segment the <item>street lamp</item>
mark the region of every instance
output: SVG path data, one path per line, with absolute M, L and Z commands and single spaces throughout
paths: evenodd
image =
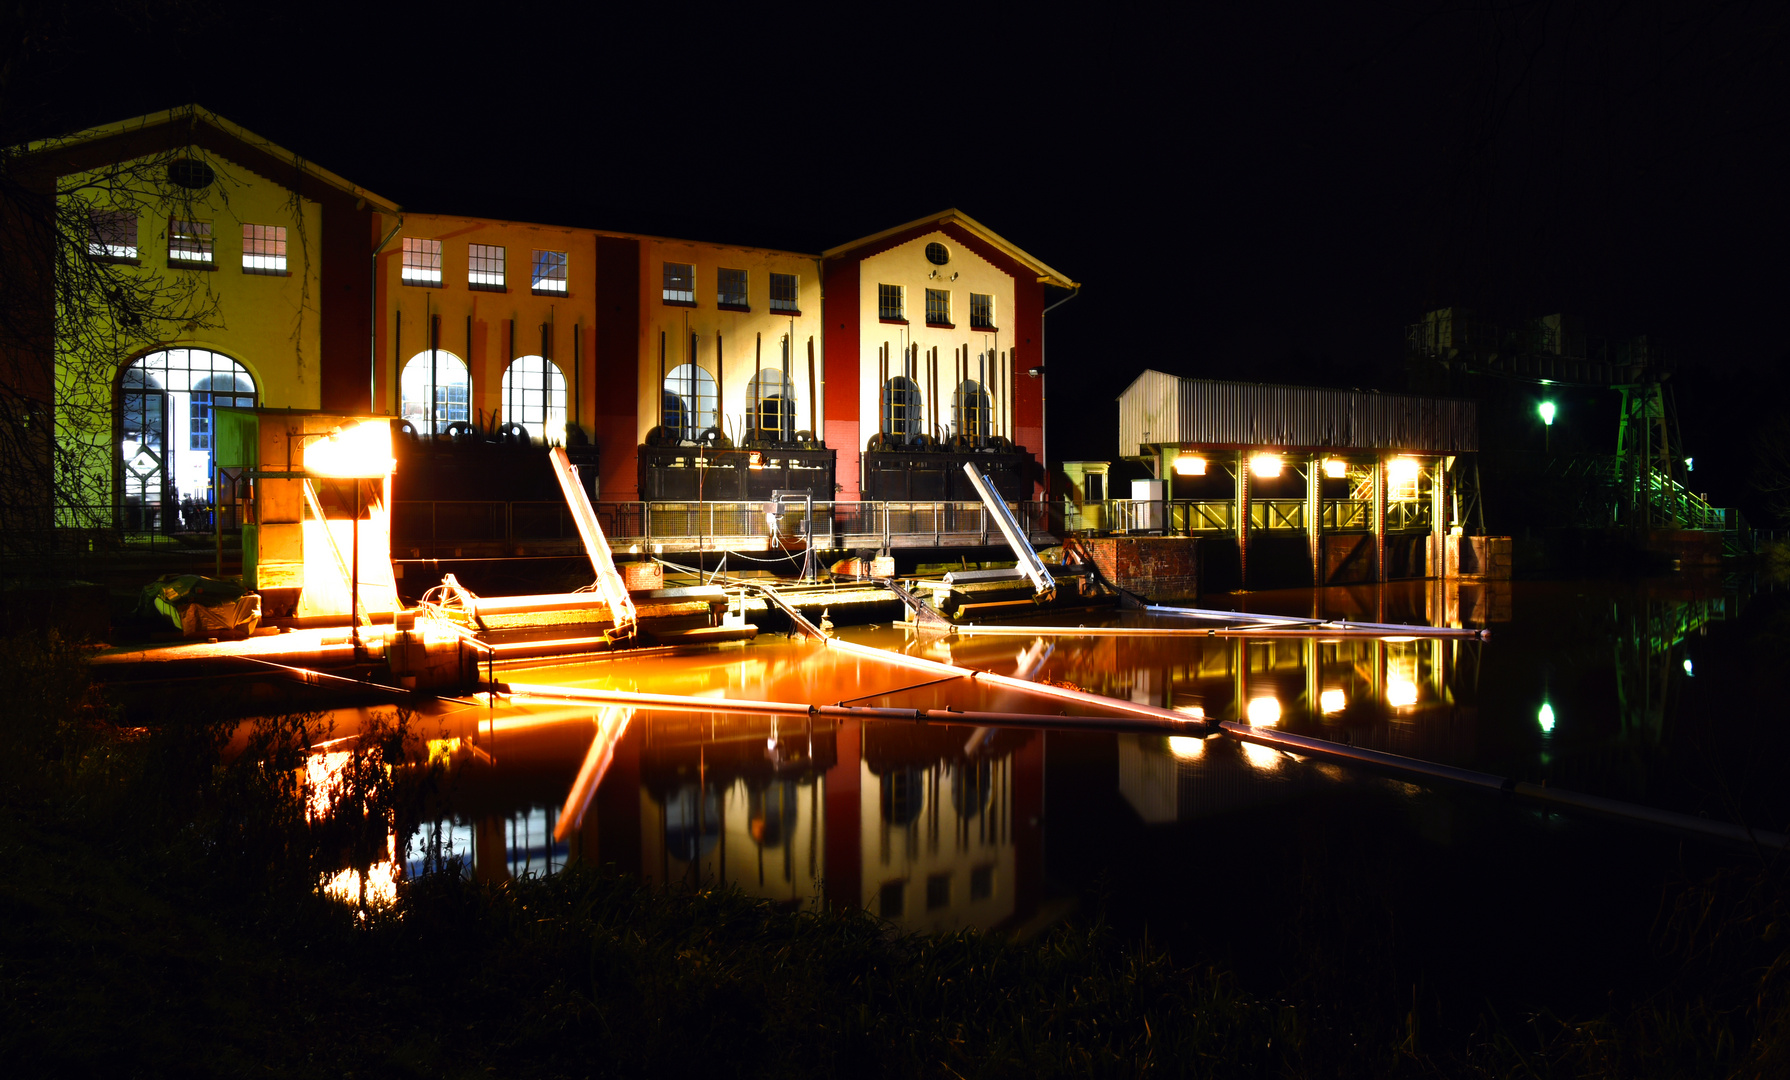
M 1551 427 L 1556 415 L 1556 405 L 1551 401 L 1542 401 L 1538 407 L 1538 412 L 1544 424 L 1544 451 L 1550 451 L 1551 433 Z
M 383 479 L 392 473 L 393 464 L 390 423 L 376 421 L 363 422 L 351 419 L 334 429 L 322 439 L 306 448 L 304 456 L 305 473 L 331 478 L 351 480 L 354 486 L 353 515 L 351 522 L 351 633 L 356 659 L 361 656 L 359 578 L 359 519 L 362 511 L 361 486 L 364 479 Z M 326 520 L 320 523 L 326 531 L 329 526 Z

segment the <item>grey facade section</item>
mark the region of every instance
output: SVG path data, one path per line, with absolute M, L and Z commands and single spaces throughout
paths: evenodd
M 1418 452 L 1452 454 L 1478 451 L 1476 403 L 1467 400 L 1320 388 L 1182 378 L 1151 370 L 1138 377 L 1120 396 L 1120 454 L 1126 457 L 1143 456 L 1146 446 L 1234 446 Z

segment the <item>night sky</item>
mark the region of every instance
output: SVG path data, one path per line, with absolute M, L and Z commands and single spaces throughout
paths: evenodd
M 1781 410 L 1786 388 L 1785 250 L 1790 16 L 1784 6 L 1710 3 L 1377 5 L 1373 12 L 1262 4 L 1134 14 L 1112 4 L 1061 8 L 736 7 L 727 12 L 585 4 L 562 16 L 536 5 L 287 8 L 254 16 L 195 4 L 122 3 L 109 27 L 66 23 L 7 107 L 34 126 L 66 130 L 195 101 L 409 208 L 815 251 L 954 205 L 1085 285 L 1083 296 L 1049 316 L 1051 458 L 1115 456 L 1117 394 L 1146 366 L 1185 375 L 1402 389 L 1402 327 L 1445 304 L 1522 317 L 1566 311 L 1616 338 L 1644 333 L 1673 357 L 1687 449 L 1698 457 L 1697 483 L 1719 502 L 1746 503 L 1746 432 Z M 131 64 L 100 71 L 95 56 L 132 55 Z

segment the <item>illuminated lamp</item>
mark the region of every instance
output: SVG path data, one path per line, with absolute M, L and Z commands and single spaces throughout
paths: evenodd
M 1388 479 L 1394 483 L 1408 483 L 1414 481 L 1419 473 L 1419 462 L 1415 459 L 1401 456 L 1392 459 L 1388 464 L 1387 471 Z
M 1319 698 L 1321 712 L 1326 715 L 1331 715 L 1342 712 L 1346 705 L 1346 696 L 1344 690 L 1340 688 L 1331 688 L 1322 691 Z
M 1551 426 L 1557 414 L 1556 405 L 1550 401 L 1542 401 L 1538 407 L 1538 412 L 1540 417 L 1545 425 Z
M 1174 469 L 1177 475 L 1186 476 L 1202 476 L 1206 474 L 1207 462 L 1205 458 L 1195 455 L 1181 455 L 1174 461 Z
M 1347 462 L 1341 459 L 1332 458 L 1324 460 L 1323 465 L 1324 475 L 1331 478 L 1345 478 L 1347 473 Z
M 1544 734 L 1550 734 L 1555 726 L 1555 716 L 1550 704 L 1545 702 L 1540 707 L 1537 714 L 1538 724 Z
M 748 464 L 750 468 L 762 468 L 763 460 L 762 453 L 758 451 L 751 451 L 749 454 Z
M 1251 470 L 1257 477 L 1270 478 L 1279 476 L 1282 468 L 1282 462 L 1279 454 L 1267 453 L 1261 453 L 1252 457 L 1250 464 Z
M 1275 697 L 1259 697 L 1248 702 L 1246 713 L 1250 726 L 1274 726 L 1280 721 L 1282 713 L 1281 706 Z

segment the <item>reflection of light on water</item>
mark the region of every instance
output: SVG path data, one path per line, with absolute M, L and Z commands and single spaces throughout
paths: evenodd
M 1386 694 L 1386 699 L 1389 705 L 1396 707 L 1412 706 L 1416 703 L 1418 695 L 1418 689 L 1414 681 L 1403 678 L 1393 678 L 1388 680 Z
M 1202 720 L 1206 717 L 1203 707 L 1198 705 L 1181 705 L 1173 707 L 1173 711 L 1181 714 L 1193 719 Z
M 1248 742 L 1239 742 L 1245 760 L 1252 766 L 1263 771 L 1269 771 L 1279 768 L 1282 759 L 1280 753 L 1272 748 Z
M 460 748 L 461 740 L 456 737 L 428 740 L 426 745 L 428 753 L 427 761 L 429 765 L 441 764 L 445 765 L 451 763 L 453 756 Z
M 305 782 L 307 795 L 306 807 L 309 817 L 315 820 L 326 816 L 333 806 L 344 780 L 344 773 L 352 757 L 351 753 L 344 751 L 315 754 L 307 760 Z
M 1168 745 L 1173 756 L 1182 761 L 1190 761 L 1198 759 L 1202 756 L 1205 744 L 1203 738 L 1186 736 L 1169 736 Z
M 1281 706 L 1277 699 L 1270 697 L 1254 698 L 1248 703 L 1246 713 L 1249 724 L 1253 726 L 1275 726 L 1281 718 Z
M 369 907 L 387 906 L 397 900 L 397 880 L 396 833 L 388 833 L 388 858 L 372 865 L 366 876 L 366 901 Z M 356 869 L 350 868 L 338 872 L 324 882 L 323 890 L 326 895 L 343 902 L 357 904 L 361 901 L 362 874 Z
M 1543 702 L 1538 712 L 1538 723 L 1544 734 L 1551 733 L 1555 726 L 1555 716 L 1550 704 Z
M 1323 690 L 1320 695 L 1320 709 L 1322 713 L 1328 715 L 1341 712 L 1346 706 L 1346 696 L 1344 690 L 1337 688 Z

